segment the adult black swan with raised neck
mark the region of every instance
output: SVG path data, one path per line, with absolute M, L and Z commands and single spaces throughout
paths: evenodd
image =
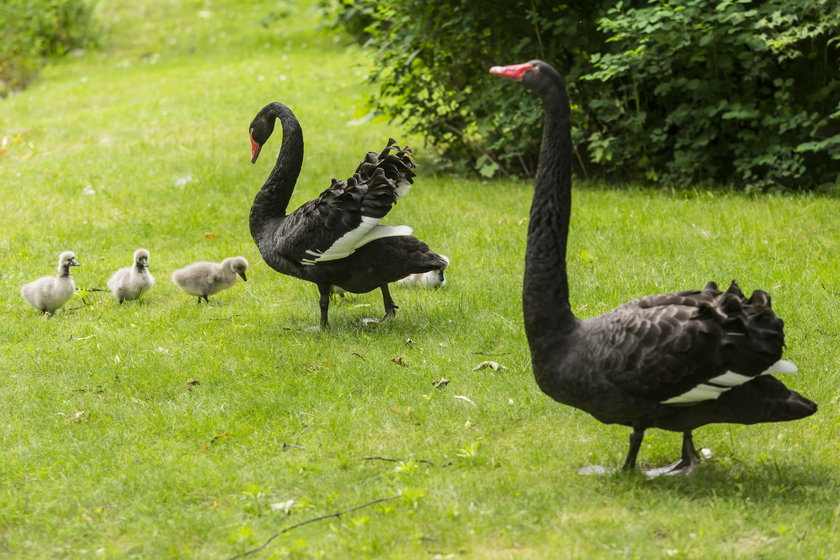
M 541 390 L 559 402 L 579 408 L 604 423 L 615 423 L 631 427 L 630 447 L 622 469 L 633 470 L 646 428 L 657 428 L 684 433 L 681 460 L 660 472 L 685 473 L 693 471 L 698 456 L 692 440 L 692 430 L 710 423 L 734 423 L 747 424 L 795 420 L 816 413 L 816 404 L 791 390 L 770 374 L 796 372 L 795 365 L 781 359 L 784 343 L 783 321 L 772 311 L 770 297 L 758 289 L 747 299 L 735 283 L 722 293 L 711 281 L 704 289 L 647 296 L 629 302 L 599 316 L 583 320 L 576 318 L 571 309 L 565 259 L 571 208 L 571 155 L 570 106 L 563 78 L 551 65 L 537 59 L 523 64 L 490 68 L 492 74 L 518 82 L 539 94 L 544 110 L 544 126 L 527 237 L 523 294 L 523 315 L 535 378 Z
M 407 226 L 389 226 L 378 224 L 411 186 L 414 178 L 412 154 L 408 148 L 400 148 L 392 138 L 381 153 L 369 152 L 351 177 L 345 181 L 333 179 L 331 185 L 316 198 L 304 204 L 290 214 L 285 213 L 302 167 L 304 147 L 302 128 L 293 112 L 284 104 L 275 102 L 267 105 L 260 110 L 249 126 L 252 149 L 251 163 L 255 163 L 263 145 L 273 132 L 276 118 L 280 120 L 283 138 L 276 164 L 255 198 L 250 213 L 250 232 L 266 263 L 277 272 L 315 283 L 320 293 L 320 325 L 327 328 L 330 296 L 334 286 L 353 293 L 366 293 L 378 288 L 382 292 L 386 318 L 393 317 L 397 308 L 390 295 L 388 284 L 411 274 L 428 272 L 446 266 L 445 259 L 430 250 L 426 244 L 411 235 L 412 229 Z

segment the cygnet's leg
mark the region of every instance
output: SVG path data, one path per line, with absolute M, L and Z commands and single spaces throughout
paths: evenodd
M 328 319 L 328 315 L 330 299 L 330 294 L 332 290 L 332 285 L 328 284 L 318 284 L 319 291 L 320 295 L 319 304 L 321 314 L 320 319 L 320 325 L 322 329 L 329 328 Z

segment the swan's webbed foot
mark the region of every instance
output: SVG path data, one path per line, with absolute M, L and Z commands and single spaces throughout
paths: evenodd
M 658 477 L 662 475 L 673 476 L 677 475 L 686 476 L 693 472 L 701 458 L 701 454 L 697 451 L 693 443 L 693 438 L 691 432 L 683 432 L 683 438 L 681 458 L 676 462 L 666 466 L 647 470 L 643 473 L 650 478 Z M 707 458 L 711 456 L 709 450 L 704 450 L 704 456 Z
M 682 452 L 680 460 L 669 465 L 640 471 L 649 478 L 653 478 L 664 475 L 688 475 L 692 473 L 701 458 L 709 458 L 712 454 L 704 448 L 702 455 L 698 452 L 694 446 L 691 432 L 683 432 Z M 626 473 L 635 469 L 636 459 L 644 436 L 644 428 L 634 426 L 634 430 L 630 437 L 630 448 L 624 464 L 621 470 Z M 582 475 L 603 475 L 617 472 L 616 467 L 607 467 L 599 465 L 592 465 L 578 469 L 578 473 Z

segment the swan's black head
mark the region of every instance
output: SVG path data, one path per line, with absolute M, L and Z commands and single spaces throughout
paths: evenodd
M 261 110 L 252 121 L 249 127 L 249 131 L 252 148 L 252 152 L 251 163 L 256 162 L 263 144 L 266 142 L 273 132 L 275 124 L 275 116 L 271 110 L 271 104 Z
M 494 75 L 512 80 L 521 83 L 541 95 L 548 92 L 558 85 L 564 86 L 562 78 L 558 72 L 549 64 L 540 60 L 533 60 L 525 63 L 507 66 L 494 66 L 490 68 L 490 73 Z

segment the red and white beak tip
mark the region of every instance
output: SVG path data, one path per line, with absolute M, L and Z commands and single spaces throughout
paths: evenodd
M 258 157 L 262 146 L 253 140 L 253 138 L 251 135 L 252 154 L 251 159 L 251 163 L 255 163 Z
M 533 65 L 529 63 L 525 63 L 521 64 L 504 66 L 494 66 L 490 68 L 490 73 L 494 75 L 509 79 L 516 81 L 520 81 L 525 73 L 529 70 L 535 69 Z

